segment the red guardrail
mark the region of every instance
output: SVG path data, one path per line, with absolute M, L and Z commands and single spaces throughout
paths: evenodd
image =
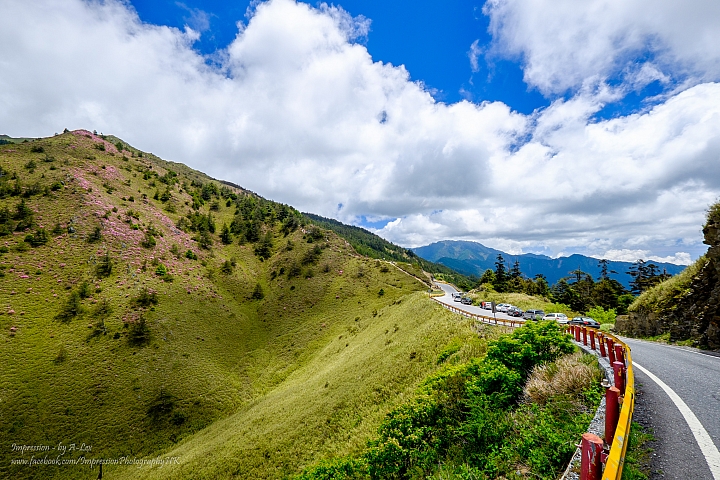
M 601 357 L 607 357 L 613 369 L 615 386 L 606 386 L 605 439 L 588 432 L 582 436 L 581 449 L 581 480 L 620 480 L 626 453 L 635 401 L 634 378 L 630 348 L 618 338 L 611 334 L 575 325 L 568 325 L 567 330 L 578 343 L 582 340 L 583 344 L 594 350 L 599 350 Z M 474 318 L 486 324 L 519 327 L 524 324 L 525 320 L 508 320 L 472 313 L 440 301 L 436 298 L 430 297 L 436 302 L 454 312 L 469 318 Z
M 630 348 L 620 339 L 611 334 L 597 331 L 583 326 L 569 325 L 568 330 L 578 341 L 581 333 L 584 339 L 590 336 L 590 348 L 596 351 L 595 338 L 597 338 L 600 355 L 607 358 L 613 370 L 615 386 L 606 385 L 606 402 L 604 439 L 589 433 L 583 434 L 581 464 L 581 480 L 617 480 L 621 478 L 626 453 L 635 401 L 634 375 Z M 601 468 L 604 462 L 605 468 Z

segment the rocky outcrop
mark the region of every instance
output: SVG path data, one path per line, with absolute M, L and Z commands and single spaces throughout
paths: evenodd
M 705 349 L 720 350 L 720 221 L 711 209 L 706 226 L 703 230 L 705 243 L 710 246 L 697 273 L 688 279 L 688 283 L 667 290 L 664 297 L 650 304 L 641 303 L 633 307 L 626 318 L 618 318 L 615 328 L 618 332 L 633 336 L 653 336 L 669 332 L 671 341 L 693 340 L 694 345 Z

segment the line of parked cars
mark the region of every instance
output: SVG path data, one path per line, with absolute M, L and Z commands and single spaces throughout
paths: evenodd
M 454 301 L 459 302 L 463 304 L 470 305 L 473 303 L 471 298 L 463 296 L 462 292 L 454 292 L 452 295 Z
M 582 325 L 593 328 L 600 328 L 600 323 L 590 317 L 583 316 L 579 317 L 575 317 L 571 320 L 563 313 L 546 313 L 542 310 L 534 309 L 529 309 L 524 311 L 513 305 L 505 303 L 500 303 L 495 305 L 495 311 L 504 313 L 510 316 L 516 317 L 520 317 L 525 320 L 539 321 L 542 320 L 551 320 L 561 324 Z M 468 297 L 464 296 L 462 292 L 456 292 L 452 294 L 453 300 L 465 304 L 472 305 L 472 300 Z M 484 301 L 479 304 L 481 308 L 487 310 L 492 310 L 492 302 Z
M 542 310 L 534 309 L 529 309 L 524 311 L 513 305 L 505 303 L 500 303 L 495 305 L 496 312 L 501 312 L 514 317 L 520 317 L 526 320 L 540 321 L 541 320 L 553 320 L 560 324 L 565 324 L 582 325 L 593 328 L 600 328 L 600 323 L 590 317 L 583 316 L 581 317 L 575 317 L 571 320 L 563 313 L 546 313 Z M 481 309 L 492 310 L 492 302 L 480 302 Z

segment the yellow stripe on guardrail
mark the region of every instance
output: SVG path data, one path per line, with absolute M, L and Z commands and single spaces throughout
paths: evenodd
M 628 444 L 635 403 L 635 396 L 634 375 L 630 348 L 626 344 L 616 337 L 610 334 L 604 333 L 604 335 L 613 338 L 614 342 L 623 346 L 625 351 L 626 367 L 626 385 L 619 418 L 615 434 L 602 476 L 602 480 L 618 480 L 621 478 Z
M 614 437 L 602 476 L 602 480 L 620 480 L 626 455 L 635 403 L 635 391 L 632 358 L 630 347 L 614 335 L 603 332 L 604 337 L 611 337 L 615 345 L 623 345 L 626 367 L 625 390 L 622 395 L 622 405 Z M 523 320 L 513 321 L 493 318 L 472 313 L 440 301 L 436 298 L 430 297 L 434 301 L 454 312 L 479 320 L 485 323 L 515 327 L 524 324 Z

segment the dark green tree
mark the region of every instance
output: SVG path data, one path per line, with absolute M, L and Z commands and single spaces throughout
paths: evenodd
M 223 244 L 228 245 L 232 243 L 233 241 L 233 236 L 230 227 L 225 223 L 224 222 L 221 232 L 220 237 Z
M 502 254 L 498 254 L 496 259 L 495 266 L 495 283 L 493 284 L 496 291 L 501 292 L 505 292 L 507 286 L 508 276 L 507 271 Z

